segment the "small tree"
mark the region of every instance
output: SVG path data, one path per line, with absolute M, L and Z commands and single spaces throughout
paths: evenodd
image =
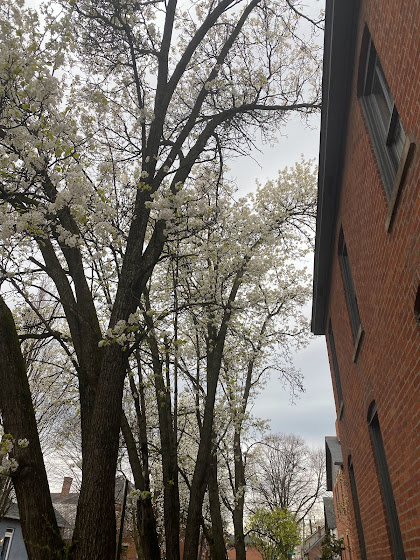
M 328 529 L 322 542 L 322 553 L 321 560 L 336 560 L 342 557 L 342 551 L 345 550 L 344 542 L 343 538 L 336 538 L 334 534 Z
M 311 449 L 302 438 L 294 434 L 271 434 L 264 438 L 263 442 L 254 449 L 254 492 L 256 503 L 269 508 L 277 507 L 286 508 L 294 514 L 298 523 L 314 508 L 321 498 L 324 485 L 325 470 L 323 453 L 321 449 Z
M 262 554 L 264 560 L 287 560 L 288 554 L 300 543 L 299 530 L 298 525 L 293 514 L 286 509 L 277 507 L 271 510 L 260 508 L 250 517 L 249 530 L 253 543 Z

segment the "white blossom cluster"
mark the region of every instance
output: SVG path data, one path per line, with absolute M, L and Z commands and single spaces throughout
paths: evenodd
M 139 327 L 138 326 L 139 318 L 137 314 L 131 314 L 129 317 L 127 322 L 123 320 L 118 321 L 113 328 L 108 328 L 105 333 L 104 337 L 98 344 L 99 347 L 107 346 L 112 343 L 116 343 L 126 349 L 128 345 L 135 341 L 135 337 Z
M 137 125 L 141 125 L 147 122 L 153 122 L 153 121 L 155 117 L 153 110 L 147 108 L 143 108 L 138 111 Z
M 1 441 L 0 448 L 0 475 L 9 476 L 16 471 L 19 465 L 16 459 L 10 456 L 10 455 L 14 450 L 16 443 L 14 438 L 9 434 L 3 434 Z M 17 445 L 18 447 L 23 449 L 28 447 L 29 443 L 28 439 L 24 438 L 18 440 Z

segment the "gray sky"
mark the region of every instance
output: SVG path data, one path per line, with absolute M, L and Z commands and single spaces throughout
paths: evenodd
M 272 431 L 276 432 L 295 433 L 302 436 L 311 446 L 324 446 L 324 435 L 335 435 L 335 423 L 336 415 L 325 338 L 325 336 L 313 337 L 308 347 L 295 355 L 294 365 L 302 371 L 306 391 L 293 406 L 289 401 L 289 395 L 280 382 L 273 377 L 257 400 L 253 410 L 254 415 L 262 418 L 269 419 Z M 312 117 L 307 126 L 297 114 L 292 117 L 278 135 L 277 144 L 273 146 L 259 146 L 263 153 L 255 152 L 253 156 L 257 163 L 250 158 L 240 158 L 230 164 L 232 177 L 236 179 L 241 191 L 249 191 L 254 187 L 256 178 L 262 183 L 277 176 L 277 171 L 293 164 L 303 155 L 305 159 L 314 158 L 318 163 L 319 151 L 319 135 L 320 115 Z M 319 11 L 325 4 L 324 0 L 306 0 L 304 12 L 308 15 L 316 18 Z M 308 308 L 308 318 L 311 313 L 311 304 Z M 313 255 L 310 264 L 312 272 Z
M 294 365 L 300 369 L 304 377 L 305 391 L 295 404 L 290 404 L 289 393 L 274 376 L 268 383 L 256 401 L 253 410 L 253 415 L 269 420 L 273 432 L 295 433 L 301 435 L 311 446 L 324 446 L 324 435 L 335 435 L 335 421 L 336 417 L 328 359 L 324 336 L 313 337 L 309 345 L 295 355 Z M 313 117 L 310 122 L 310 127 L 306 126 L 297 115 L 290 120 L 279 136 L 276 146 L 261 146 L 262 154 L 255 152 L 253 156 L 257 163 L 251 158 L 241 157 L 230 164 L 232 177 L 236 179 L 239 188 L 245 192 L 253 189 L 257 178 L 262 183 L 271 178 L 275 178 L 279 169 L 292 165 L 303 155 L 305 159 L 314 158 L 318 162 L 319 148 L 319 116 Z M 308 306 L 308 315 L 310 318 L 311 306 Z M 313 255 L 309 264 L 313 266 Z

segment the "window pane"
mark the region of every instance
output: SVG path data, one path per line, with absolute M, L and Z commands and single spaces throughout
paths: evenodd
M 393 492 L 385 451 L 376 405 L 372 409 L 372 417 L 369 424 L 370 432 L 375 460 L 385 508 L 385 513 L 388 521 L 391 546 L 393 550 L 393 555 L 395 560 L 405 560 L 405 556 L 398 517 Z
M 392 109 L 389 105 L 386 93 L 385 85 L 381 75 L 380 76 L 381 71 L 377 64 L 375 68 L 373 83 L 372 88 L 372 93 L 375 97 L 376 102 L 381 121 L 383 125 L 385 131 L 387 131 L 390 123 Z
M 360 553 L 362 560 L 367 560 L 365 543 L 359 502 L 353 464 L 351 457 L 349 457 L 348 464 L 348 469 L 353 506 L 355 517 L 356 526 L 358 539 L 359 543 Z
M 328 330 L 330 348 L 332 359 L 334 375 L 337 394 L 338 404 L 338 408 L 337 412 L 339 412 L 340 407 L 343 402 L 342 388 L 337 356 L 334 338 L 331 321 L 329 324 L 329 332 Z
M 339 256 L 345 293 L 347 301 L 350 321 L 354 341 L 356 341 L 361 323 L 357 299 L 354 287 L 350 266 L 346 245 L 342 231 L 340 231 L 339 244 Z
M 10 540 L 11 540 L 9 536 L 5 536 L 4 538 L 2 547 L 0 555 L 0 560 L 5 560 L 10 544 Z
M 369 38 L 369 45 L 365 62 L 366 66 L 362 102 L 365 115 L 378 165 L 384 184 L 385 190 L 388 200 L 390 200 L 406 139 L 402 124 L 395 106 L 393 97 L 371 38 Z
M 401 156 L 403 149 L 405 141 L 405 135 L 401 122 L 398 117 L 395 127 L 393 141 L 393 145 L 395 153 L 398 159 L 399 160 Z

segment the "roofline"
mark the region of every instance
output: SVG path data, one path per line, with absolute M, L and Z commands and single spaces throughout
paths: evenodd
M 333 466 L 343 466 L 343 461 L 341 448 L 341 444 L 337 436 L 326 436 L 325 439 L 325 443 L 326 463 L 325 461 L 326 469 L 326 486 L 328 491 L 332 491 L 334 486 L 335 482 L 332 477 L 333 475 Z
M 318 194 L 313 289 L 312 324 L 311 329 L 314 334 L 325 334 L 330 286 L 331 266 L 334 247 L 334 238 L 346 140 L 348 116 L 351 98 L 354 67 L 354 57 L 360 6 L 360 0 L 326 0 L 323 71 L 321 124 L 318 181 Z

